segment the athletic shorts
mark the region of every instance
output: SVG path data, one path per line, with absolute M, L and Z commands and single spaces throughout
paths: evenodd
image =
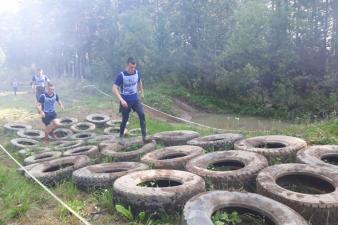
M 42 121 L 47 127 L 55 118 L 56 120 L 57 116 L 56 112 L 45 112 L 45 116 L 43 119 L 42 117 Z

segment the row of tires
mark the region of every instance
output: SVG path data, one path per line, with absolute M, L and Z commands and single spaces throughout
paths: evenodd
M 205 192 L 205 182 L 207 178 L 188 170 L 188 164 L 194 164 L 193 159 L 187 163 L 187 171 L 159 169 L 149 169 L 149 165 L 138 162 L 119 162 L 93 165 L 89 165 L 90 161 L 89 156 L 79 155 L 56 159 L 33 165 L 27 167 L 30 173 L 45 184 L 51 186 L 65 179 L 71 177 L 78 188 L 87 191 L 94 190 L 98 188 L 113 188 L 116 200 L 137 209 L 170 212 L 179 210 L 190 198 L 201 193 Z M 298 212 L 313 224 L 318 225 L 324 221 L 331 225 L 336 225 L 338 221 L 338 189 L 338 175 L 336 171 L 327 168 L 304 164 L 283 164 L 262 168 L 256 178 L 258 194 L 268 197 L 286 205 Z M 266 204 L 270 201 L 269 205 L 263 205 L 257 203 L 253 205 L 248 205 L 245 199 L 233 199 L 229 197 L 232 193 L 224 192 L 224 196 L 217 196 L 221 199 L 231 199 L 240 203 L 229 206 L 248 208 L 257 211 L 275 221 L 274 216 L 283 212 L 279 205 L 258 195 L 253 198 L 259 202 L 264 200 Z M 196 211 L 203 205 L 210 208 L 203 212 L 211 211 L 209 219 L 214 212 L 221 208 L 225 208 L 226 204 L 213 200 L 207 204 L 203 199 L 207 198 L 202 194 L 203 201 L 196 204 L 194 209 L 188 201 L 184 210 L 184 219 L 187 224 L 205 224 L 201 223 L 189 222 L 189 218 L 196 222 L 194 217 L 188 216 L 189 210 Z M 304 193 L 290 189 L 290 185 L 298 183 L 306 185 L 310 188 L 314 187 L 319 193 Z M 271 215 L 263 210 L 268 206 L 275 212 Z M 277 220 L 276 224 L 287 224 L 285 220 Z M 217 172 L 229 175 L 235 171 Z M 219 183 L 228 182 L 219 179 Z M 211 198 L 217 197 L 211 194 Z M 198 200 L 189 200 L 194 202 Z M 299 224 L 295 222 L 290 224 Z
M 338 146 L 313 146 L 307 149 L 305 141 L 298 138 L 283 136 L 266 136 L 243 139 L 243 136 L 235 134 L 222 134 L 199 137 L 198 133 L 190 131 L 174 131 L 155 134 L 152 138 L 163 145 L 171 147 L 155 150 L 154 141 L 134 150 L 127 149 L 138 143 L 135 138 L 124 146 L 117 144 L 114 138 L 102 141 L 95 149 L 97 155 L 88 155 L 95 158 L 101 155 L 109 156 L 118 161 L 140 161 L 142 162 L 119 162 L 107 164 L 90 165 L 89 156 L 79 155 L 67 156 L 62 152 L 63 157 L 36 164 L 27 165 L 27 169 L 47 185 L 52 185 L 70 176 L 79 188 L 87 191 L 98 188 L 113 187 L 116 200 L 132 206 L 136 209 L 144 209 L 160 211 L 176 210 L 182 208 L 185 203 L 182 224 L 212 224 L 210 217 L 215 211 L 225 208 L 243 208 L 260 213 L 268 218 L 275 224 L 308 224 L 294 210 L 298 212 L 314 225 L 328 224 L 333 225 L 338 225 L 337 168 Z M 206 183 L 217 189 L 227 189 L 234 190 L 254 184 L 257 188 L 258 195 L 223 191 L 205 192 Z M 285 164 L 268 167 L 268 163 L 277 158 L 291 158 L 297 156 L 298 162 L 310 164 Z M 152 146 L 148 152 L 142 152 L 136 157 L 119 158 L 119 154 L 129 154 L 148 146 Z M 205 154 L 201 146 L 206 149 L 211 149 L 216 152 Z M 81 149 L 73 154 L 86 154 L 87 150 Z M 294 188 L 300 184 L 306 187 L 299 191 Z M 235 148 L 237 151 L 217 151 Z M 88 145 L 87 141 L 80 140 L 84 145 Z M 218 168 L 226 169 L 229 171 L 219 171 Z M 283 219 L 280 215 L 289 215 Z M 285 218 L 292 218 L 293 223 Z M 287 205 L 293 209 L 288 208 L 280 203 Z M 170 146 L 179 144 L 186 146 Z M 48 155 L 41 158 L 48 159 Z M 200 220 L 193 220 L 197 216 Z M 129 167 L 123 164 L 129 163 Z M 188 144 L 197 146 L 187 146 Z

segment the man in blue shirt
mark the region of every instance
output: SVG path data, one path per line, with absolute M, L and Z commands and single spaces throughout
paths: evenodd
M 37 109 L 42 118 L 42 122 L 46 125 L 45 132 L 45 142 L 48 142 L 48 136 L 57 126 L 56 121 L 57 115 L 55 111 L 55 103 L 57 102 L 62 110 L 64 110 L 63 104 L 62 103 L 59 99 L 58 95 L 55 93 L 55 89 L 53 85 L 50 83 L 48 83 L 47 91 L 45 93 L 41 94 L 36 106 Z
M 44 93 L 45 91 L 45 84 L 50 82 L 49 78 L 44 74 L 43 75 L 43 71 L 40 67 L 38 70 L 37 68 L 37 73 L 32 77 L 32 81 L 31 83 L 33 92 L 36 96 L 36 100 L 39 101 L 40 95 Z
M 122 114 L 122 122 L 120 126 L 120 143 L 122 144 L 124 143 L 123 139 L 124 131 L 132 108 L 136 113 L 137 113 L 140 121 L 140 125 L 142 134 L 142 139 L 145 143 L 146 135 L 146 127 L 145 116 L 143 107 L 142 103 L 139 98 L 137 91 L 140 89 L 140 96 L 143 101 L 144 95 L 143 85 L 141 80 L 141 76 L 138 70 L 136 70 L 136 63 L 133 57 L 129 57 L 127 61 L 127 65 L 126 70 L 119 73 L 116 78 L 115 82 L 112 87 L 112 90 L 120 102 L 120 111 Z

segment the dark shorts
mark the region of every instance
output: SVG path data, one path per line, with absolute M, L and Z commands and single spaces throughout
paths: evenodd
M 50 113 L 45 112 L 45 116 L 46 117 L 42 118 L 42 122 L 47 126 L 55 119 L 57 118 L 57 116 L 56 112 L 48 112 Z

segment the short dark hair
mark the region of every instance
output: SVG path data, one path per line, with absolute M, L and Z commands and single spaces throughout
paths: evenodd
M 136 63 L 135 59 L 133 57 L 129 57 L 127 60 L 127 64 L 130 64 L 135 65 Z

